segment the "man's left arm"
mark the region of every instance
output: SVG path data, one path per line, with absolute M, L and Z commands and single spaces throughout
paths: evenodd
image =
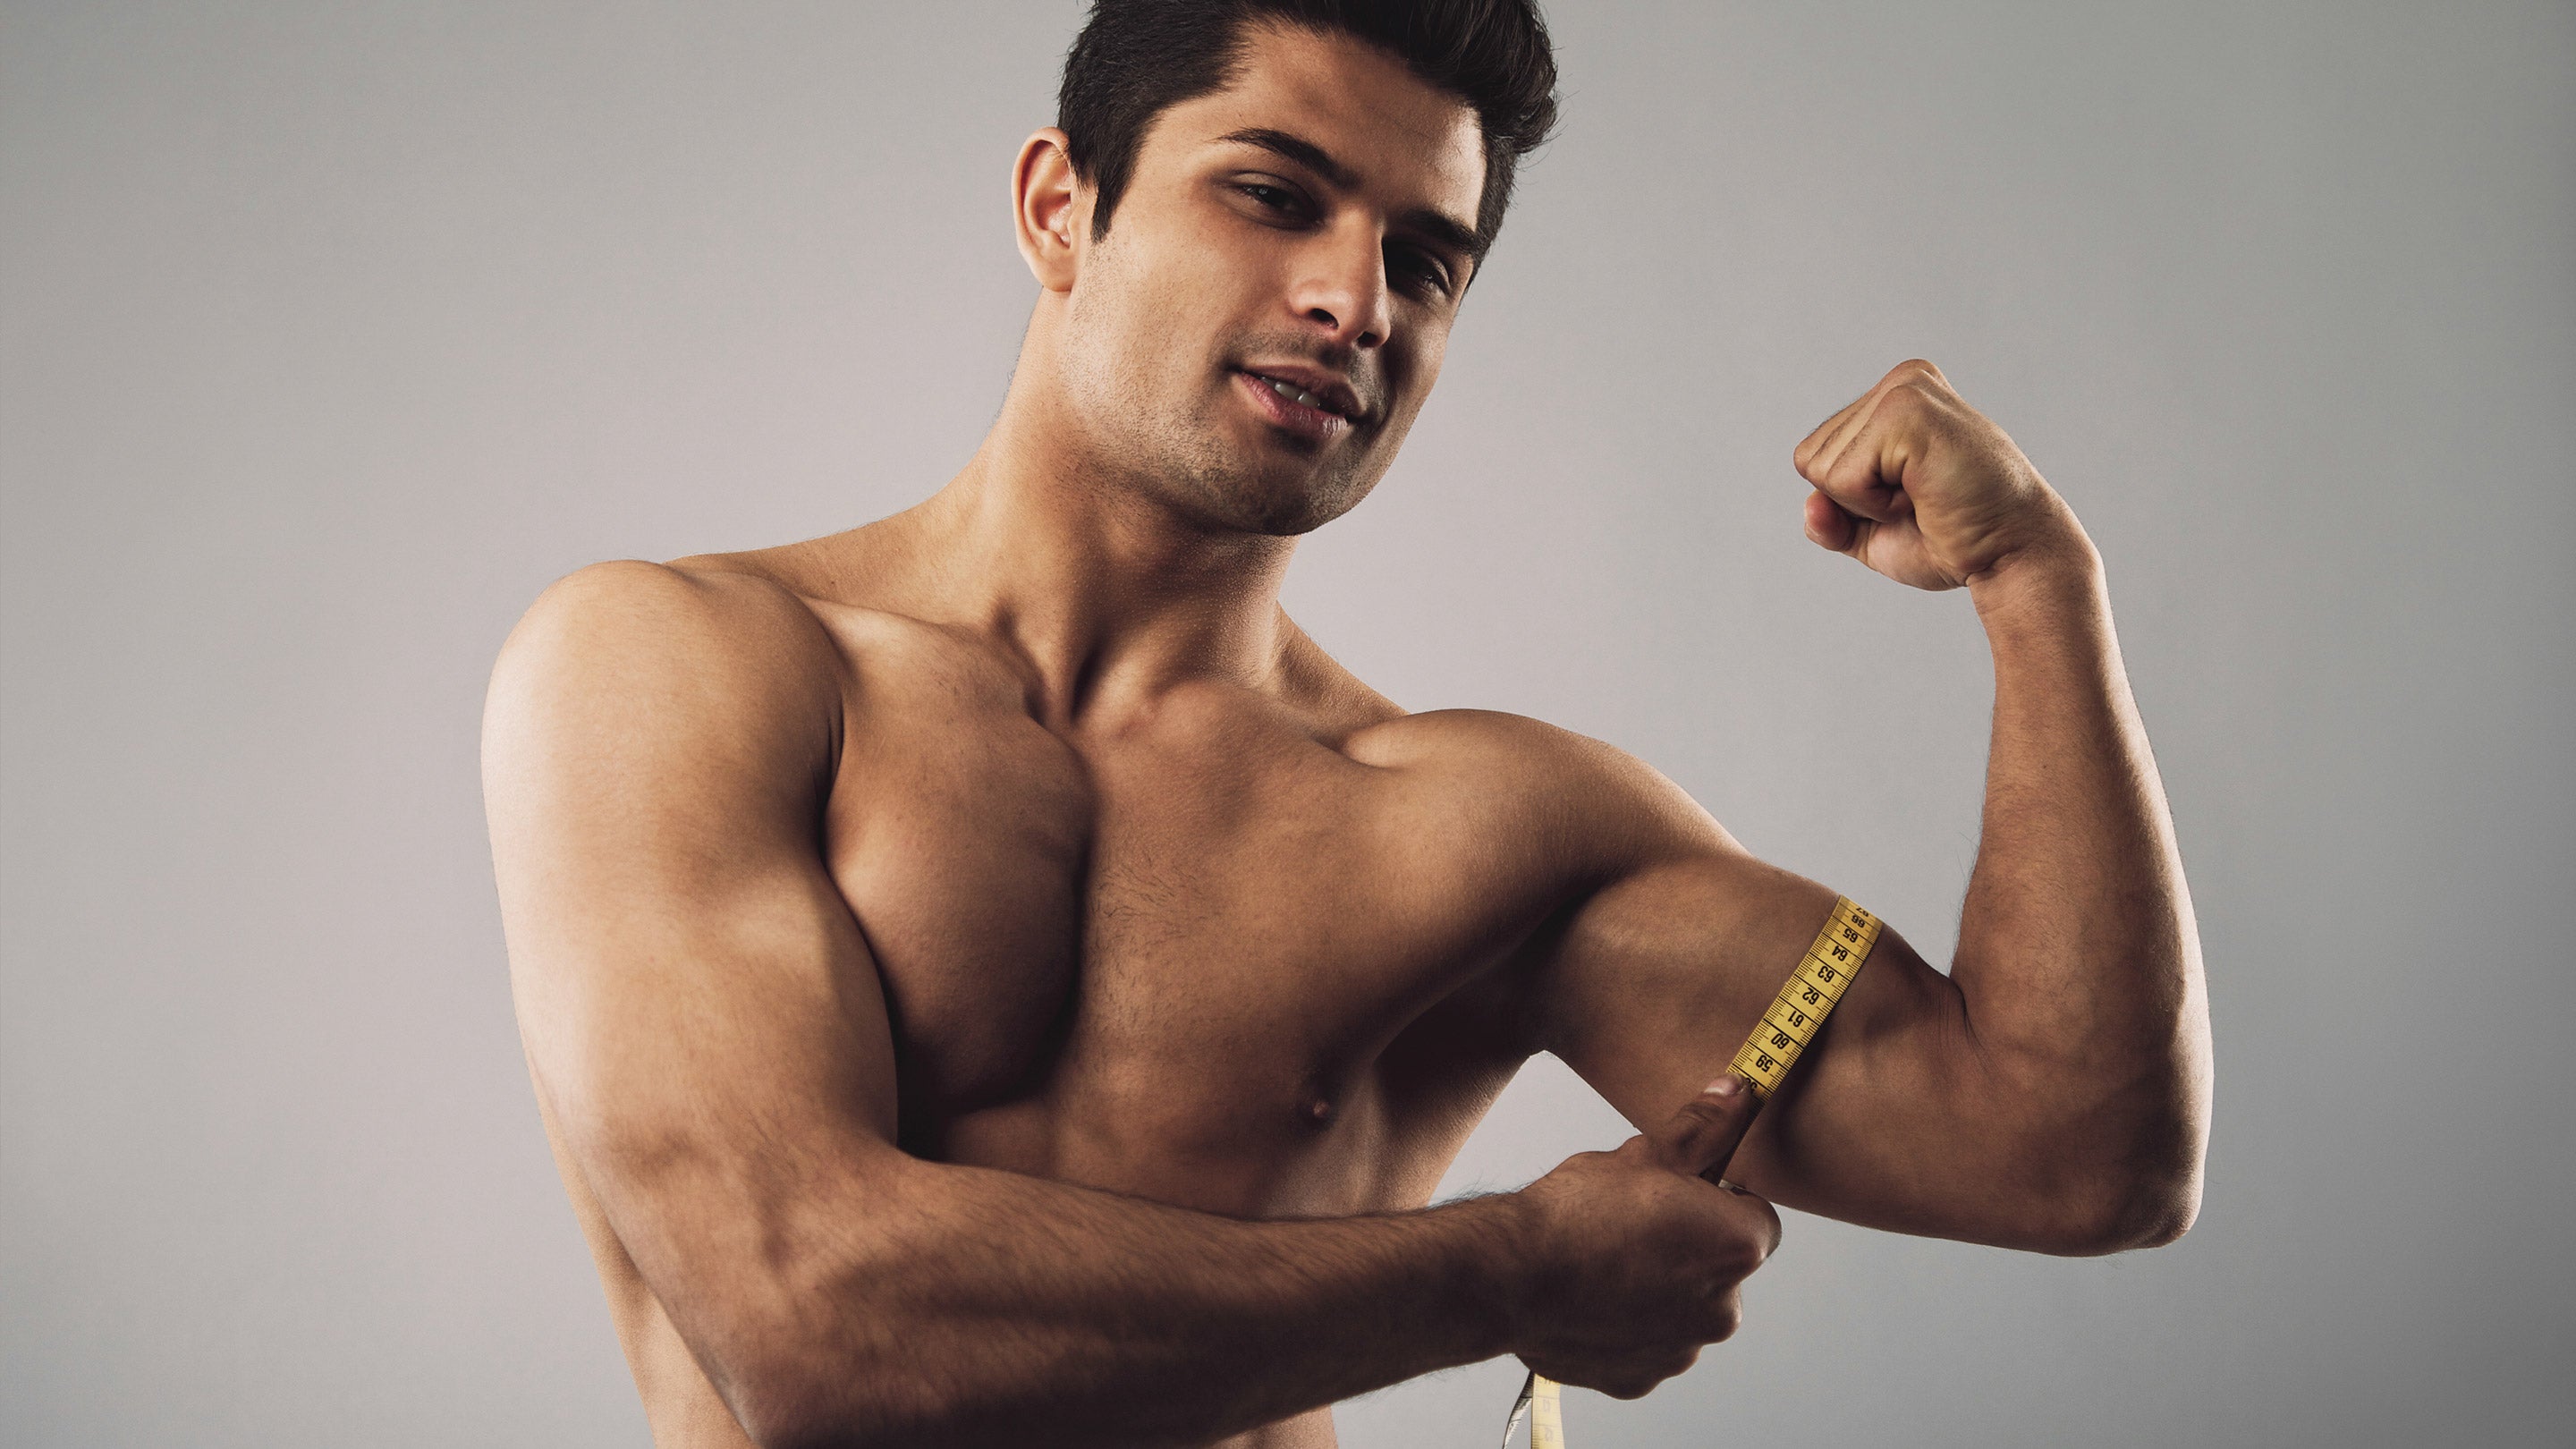
M 1892 929 L 1736 1157 L 1729 1177 L 1782 1204 L 1888 1229 L 2062 1253 L 2101 1253 L 2170 1241 L 2188 1226 L 2198 1205 L 2211 1079 L 2206 997 L 2187 887 L 2156 769 L 2119 660 L 2099 557 L 2073 515 L 2001 430 L 1963 403 L 1934 367 L 1907 362 L 1800 444 L 1795 463 L 1810 483 L 1808 537 L 1916 588 L 1967 587 L 1991 641 L 1996 695 L 1982 837 L 1950 973 L 1935 972 Z M 1533 965 L 1536 1036 L 1636 1122 L 1658 1121 L 1724 1067 L 1827 916 L 1833 892 L 1752 859 L 1678 792 L 1659 782 L 1628 797 L 1646 802 L 1625 854 L 1632 863 L 1575 909 Z M 1903 750 L 1901 708 L 1878 737 Z M 1833 828 L 1870 829 L 1864 805 Z

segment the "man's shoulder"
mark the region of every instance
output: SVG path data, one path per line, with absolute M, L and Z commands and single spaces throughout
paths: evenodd
M 625 559 L 589 565 L 557 580 L 538 597 L 503 648 L 505 669 L 517 654 L 537 656 L 530 663 L 592 672 L 683 667 L 714 671 L 737 682 L 753 675 L 782 672 L 800 675 L 832 653 L 831 640 L 811 605 L 776 579 L 707 559 L 683 559 L 668 564 Z
M 937 624 L 854 601 L 846 580 L 816 576 L 814 561 L 782 549 L 684 557 L 664 563 L 624 560 L 590 565 L 558 580 L 538 597 L 505 645 L 494 672 L 489 717 L 552 703 L 623 711 L 637 729 L 742 729 L 803 743 L 822 725 L 836 748 L 843 727 L 924 698 L 1019 698 L 1019 680 L 986 649 Z
M 1404 714 L 1362 731 L 1351 739 L 1352 754 L 1362 762 L 1392 768 L 1429 768 L 1526 773 L 1535 778 L 1596 777 L 1648 769 L 1632 756 L 1607 743 L 1529 716 L 1479 708 L 1444 708 Z
M 1660 855 L 1675 850 L 1696 850 L 1726 841 L 1724 830 L 1695 800 L 1652 766 L 1614 745 L 1531 717 L 1500 711 L 1459 708 L 1403 715 L 1355 734 L 1345 748 L 1355 761 L 1414 774 L 1491 810 L 1507 812 L 1579 846 L 1587 857 L 1602 849 L 1639 850 Z
M 541 594 L 509 636 L 495 665 L 486 707 L 486 748 L 534 735 L 651 736 L 670 741 L 732 739 L 774 747 L 828 740 L 843 697 L 844 659 L 810 607 L 774 580 L 685 560 L 670 564 L 624 560 L 589 565 L 558 580 Z

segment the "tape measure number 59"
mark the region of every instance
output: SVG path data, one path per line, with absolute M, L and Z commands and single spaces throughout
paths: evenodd
M 1822 1025 L 1868 957 L 1882 930 L 1879 919 L 1846 898 L 1838 898 L 1827 922 L 1731 1063 L 1731 1070 L 1750 1085 L 1759 1103 L 1768 1101 Z M 1525 1416 L 1531 1424 L 1531 1449 L 1564 1449 L 1559 1384 L 1533 1373 L 1528 1376 L 1506 1425 L 1502 1449 L 1510 1449 L 1512 1438 Z

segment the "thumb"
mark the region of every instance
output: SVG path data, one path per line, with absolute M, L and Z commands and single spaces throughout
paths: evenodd
M 1809 493 L 1804 506 L 1805 535 L 1821 547 L 1840 553 L 1857 555 L 1857 544 L 1870 523 L 1848 511 L 1822 490 Z
M 1742 1079 L 1730 1073 L 1711 1083 L 1702 1093 L 1685 1104 L 1663 1128 L 1649 1136 L 1650 1152 L 1658 1164 L 1685 1175 L 1714 1178 L 1727 1164 L 1760 1108 L 1760 1100 Z

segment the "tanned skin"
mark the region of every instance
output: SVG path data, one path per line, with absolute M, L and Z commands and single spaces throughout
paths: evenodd
M 545 1121 L 661 1446 L 1331 1445 L 1330 1402 L 1505 1352 L 1565 1382 L 1639 1395 L 1735 1327 L 1738 1285 L 1778 1240 L 1769 1200 L 1892 1230 L 2062 1253 L 2103 1253 L 2174 1238 L 2196 1211 L 2210 1082 L 2196 931 L 2158 778 L 2119 663 L 2099 559 L 2078 522 L 2012 443 L 1923 362 L 1901 364 L 1797 448 L 1810 539 L 1919 589 L 1967 588 L 1991 639 L 1997 692 L 1983 840 L 1947 976 L 1891 931 L 1792 1085 L 1757 1121 L 1723 1067 L 1826 915 L 1833 891 L 1756 861 L 1681 791 L 1617 749 L 1502 713 L 1402 711 L 1323 655 L 1276 600 L 1297 535 L 1352 507 L 1381 476 L 1435 380 L 1474 256 L 1482 141 L 1467 108 L 1347 37 L 1262 29 L 1230 87 L 1161 114 L 1105 237 L 1055 130 L 1031 137 L 1013 172 L 1017 237 L 1041 290 L 1005 409 L 974 461 L 921 506 L 842 535 L 755 553 L 587 568 L 546 593 L 505 647 L 488 707 L 485 772 L 517 1005 Z M 1425 1208 L 1446 1164 L 1522 1061 L 1553 1051 L 1648 1135 L 1570 1160 L 1525 1190 Z M 1255 372 L 1324 399 L 1293 405 Z

